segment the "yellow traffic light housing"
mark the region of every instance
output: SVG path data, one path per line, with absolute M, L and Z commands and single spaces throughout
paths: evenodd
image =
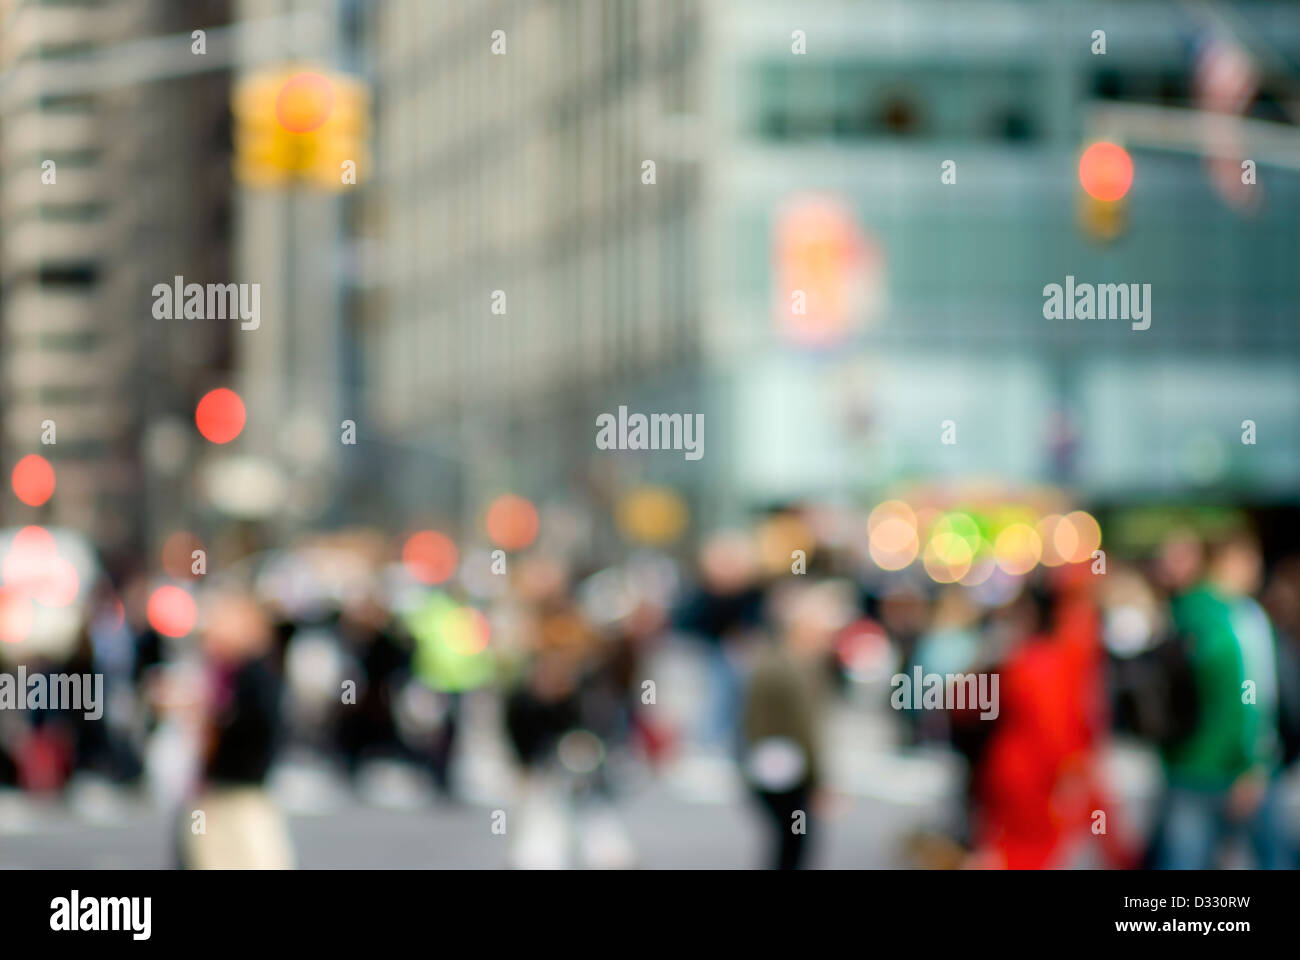
M 330 190 L 341 190 L 360 181 L 370 165 L 367 147 L 369 96 L 366 86 L 355 78 L 329 71 L 315 71 L 294 67 L 256 72 L 243 79 L 235 90 L 232 107 L 235 120 L 235 175 L 239 182 L 256 187 L 277 187 L 299 182 Z
M 1128 226 L 1127 198 L 1111 201 L 1099 200 L 1081 192 L 1078 207 L 1078 221 L 1081 228 L 1092 239 L 1106 243 L 1113 241 L 1121 235 Z

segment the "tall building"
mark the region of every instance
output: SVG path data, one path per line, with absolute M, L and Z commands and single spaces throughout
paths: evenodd
M 230 366 L 228 329 L 219 324 L 155 319 L 151 288 L 178 275 L 199 283 L 228 279 L 230 213 L 228 75 L 207 71 L 191 46 L 192 30 L 219 27 L 229 19 L 228 3 L 218 0 L 179 5 L 159 0 L 41 3 L 30 0 L 0 0 L 0 325 L 5 369 L 0 458 L 6 473 L 27 453 L 40 453 L 55 466 L 58 487 L 50 503 L 37 511 L 22 507 L 6 489 L 4 523 L 46 521 L 82 530 L 110 555 L 138 556 L 167 527 L 192 513 L 181 418 L 189 417 L 205 381 Z M 54 423 L 54 443 L 42 443 L 46 421 Z M 147 76 L 156 58 L 158 75 Z
M 708 526 L 756 505 L 809 495 L 860 496 L 913 479 L 991 478 L 1006 484 L 1063 483 L 1090 501 L 1230 493 L 1267 501 L 1289 496 L 1300 461 L 1300 333 L 1294 324 L 1297 176 L 1293 147 L 1262 151 L 1263 139 L 1295 145 L 1290 67 L 1300 52 L 1300 7 L 1279 3 L 1245 4 L 1231 20 L 1260 64 L 1261 84 L 1251 107 L 1264 201 L 1251 216 L 1235 212 L 1214 193 L 1199 147 L 1119 119 L 1115 105 L 1182 112 L 1175 126 L 1194 128 L 1194 49 L 1205 28 L 1180 5 L 876 0 L 674 0 L 445 4 L 396 0 L 373 7 L 368 34 L 377 87 L 377 178 L 367 193 L 367 225 L 379 248 L 362 338 L 377 485 L 395 510 L 431 510 L 472 522 L 485 496 L 505 487 L 540 496 L 607 475 L 666 480 L 690 490 Z M 665 453 L 625 458 L 595 450 L 595 414 L 616 409 L 706 414 L 706 456 L 695 464 Z M 1121 138 L 1137 169 L 1117 237 L 1081 223 L 1080 154 L 1091 140 Z M 1078 282 L 1150 285 L 1150 327 L 1136 330 L 1129 319 L 1061 321 L 1044 317 L 1045 287 Z M 1268 447 L 1238 442 L 1246 419 L 1269 431 Z M 801 314 L 796 295 L 816 291 L 815 310 Z M 940 442 L 950 420 L 956 443 Z
M 407 511 L 431 511 L 470 521 L 486 496 L 503 489 L 554 490 L 570 481 L 591 456 L 595 409 L 610 395 L 635 403 L 639 384 L 673 383 L 673 403 L 693 410 L 699 337 L 697 178 L 693 123 L 698 114 L 700 10 L 694 2 L 430 4 L 400 0 L 372 8 L 370 59 L 376 74 L 376 180 L 367 193 L 367 224 L 378 250 L 364 338 L 368 409 L 380 438 L 374 462 L 389 463 L 396 503 Z

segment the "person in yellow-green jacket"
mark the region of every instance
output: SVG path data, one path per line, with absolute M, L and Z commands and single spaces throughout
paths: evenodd
M 464 693 L 483 687 L 493 680 L 495 664 L 489 645 L 488 621 L 481 611 L 459 603 L 445 593 L 435 591 L 405 617 L 406 623 L 415 642 L 412 670 L 416 680 L 443 696 L 444 716 L 432 743 L 430 757 L 435 785 L 444 796 L 453 796 L 450 772 L 458 731 L 461 698 Z
M 1283 869 L 1291 866 L 1277 791 L 1279 751 L 1276 641 L 1268 617 L 1252 596 L 1260 586 L 1262 567 L 1261 551 L 1252 536 L 1237 532 L 1212 547 L 1204 582 L 1174 601 L 1173 614 L 1179 633 L 1188 639 L 1188 657 L 1196 691 L 1197 719 L 1189 736 L 1164 749 L 1162 758 L 1168 783 L 1159 829 L 1157 866 L 1168 869 L 1205 869 L 1214 868 L 1222 841 L 1243 834 L 1249 839 L 1260 869 Z

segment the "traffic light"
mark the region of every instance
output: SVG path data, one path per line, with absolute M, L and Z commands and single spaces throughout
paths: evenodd
M 282 68 L 249 74 L 236 88 L 232 107 L 235 120 L 235 175 L 240 182 L 253 187 L 277 187 L 299 182 L 330 190 L 341 190 L 360 181 L 369 164 L 367 145 L 369 99 L 367 87 L 358 80 L 338 73 L 297 68 Z
M 1127 227 L 1127 196 L 1134 178 L 1134 167 L 1130 154 L 1120 145 L 1105 141 L 1092 143 L 1082 154 L 1078 170 L 1081 189 L 1078 210 L 1079 225 L 1091 238 L 1105 242 L 1114 241 Z

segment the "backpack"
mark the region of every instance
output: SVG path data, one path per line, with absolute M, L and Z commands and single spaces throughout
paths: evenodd
M 1165 749 L 1173 747 L 1189 738 L 1197 728 L 1199 717 L 1199 697 L 1191 657 L 1194 639 L 1184 634 L 1170 634 L 1153 646 L 1131 657 L 1111 656 L 1112 685 L 1114 692 L 1114 718 L 1118 728 Z

